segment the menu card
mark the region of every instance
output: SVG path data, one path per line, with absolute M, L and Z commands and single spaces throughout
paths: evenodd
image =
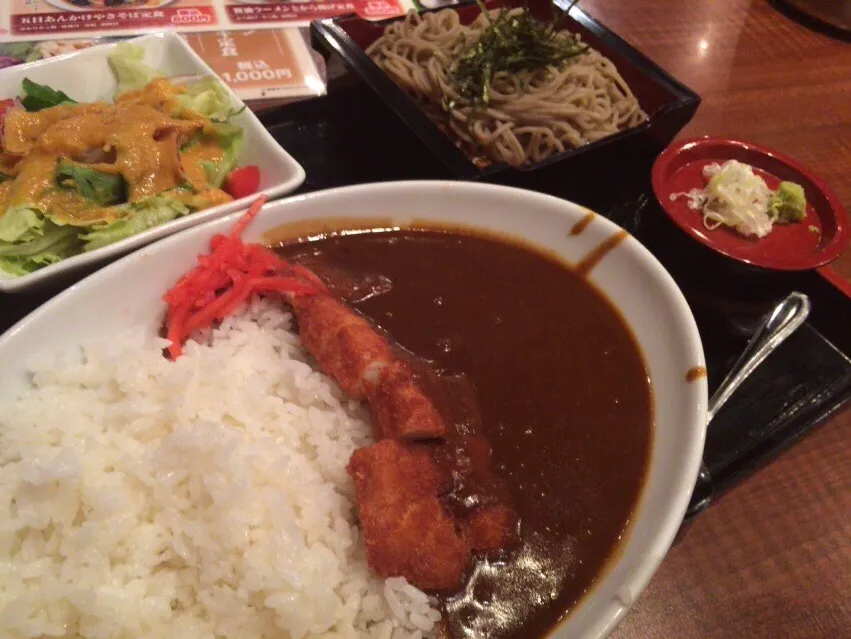
M 136 34 L 167 30 L 186 32 L 279 28 L 283 26 L 306 26 L 310 21 L 354 12 L 367 20 L 381 20 L 404 15 L 415 0 L 0 0 L 0 41 L 61 39 Z
M 271 100 L 276 101 L 325 94 L 324 61 L 309 48 L 303 33 L 297 28 L 248 31 L 226 31 L 184 34 L 187 42 L 224 82 L 243 100 Z M 126 38 L 102 38 L 66 40 L 53 40 L 26 43 L 18 42 L 0 44 L 0 67 L 22 64 L 72 52 L 92 46 Z
M 216 73 L 242 100 L 272 99 L 324 94 L 325 83 L 316 64 L 316 60 L 297 28 L 246 32 L 229 31 L 188 34 L 184 36 L 192 47 Z

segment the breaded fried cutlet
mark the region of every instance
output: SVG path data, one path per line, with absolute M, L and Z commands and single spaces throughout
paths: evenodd
M 369 322 L 342 302 L 329 295 L 297 296 L 292 303 L 293 312 L 299 324 L 299 332 L 303 345 L 316 359 L 322 371 L 334 379 L 351 398 L 361 401 L 365 399 L 364 380 L 370 367 L 388 364 L 395 360 L 391 347 Z
M 372 422 L 376 438 L 395 438 L 409 440 L 419 440 L 445 437 L 447 426 L 431 400 L 417 383 L 414 373 L 405 362 L 398 360 L 382 367 L 377 373 L 377 379 L 372 383 L 367 384 L 367 394 Z
M 466 536 L 474 552 L 490 555 L 507 549 L 515 545 L 518 539 L 518 525 L 519 519 L 515 511 L 508 504 L 498 503 L 493 505 L 483 506 L 475 509 L 464 517 L 462 521 Z
M 471 558 L 470 542 L 457 529 L 454 519 L 439 500 L 438 495 L 447 483 L 433 459 L 428 445 L 407 443 L 396 440 L 385 440 L 357 450 L 353 453 L 347 468 L 355 484 L 360 521 L 364 536 L 368 562 L 373 571 L 382 577 L 402 576 L 421 590 L 452 591 L 461 587 Z

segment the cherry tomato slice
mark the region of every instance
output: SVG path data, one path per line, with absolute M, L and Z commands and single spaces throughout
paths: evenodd
M 235 199 L 238 199 L 249 196 L 255 193 L 259 190 L 260 182 L 260 171 L 257 166 L 251 165 L 235 169 L 229 173 L 224 183 L 223 189 Z

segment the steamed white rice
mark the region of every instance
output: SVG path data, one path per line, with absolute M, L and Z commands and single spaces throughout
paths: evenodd
M 12 405 L 0 406 L 0 637 L 172 637 L 176 638 L 349 637 L 416 638 L 429 635 L 439 615 L 424 594 L 401 579 L 378 580 L 369 573 L 355 517 L 353 489 L 345 468 L 352 450 L 369 442 L 369 425 L 362 407 L 346 399 L 329 379 L 312 369 L 290 325 L 291 317 L 266 303 L 255 301 L 245 315 L 226 321 L 205 344 L 189 343 L 185 355 L 173 364 L 160 354 L 166 342 L 141 329 L 85 346 L 82 357 L 53 357 L 34 366 L 33 388 Z

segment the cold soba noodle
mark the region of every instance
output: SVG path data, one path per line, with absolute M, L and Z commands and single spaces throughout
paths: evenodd
M 581 46 L 577 36 L 561 30 L 555 32 L 549 46 L 568 50 L 574 44 L 577 50 L 555 64 L 509 71 L 497 70 L 490 80 L 484 100 L 472 101 L 460 91 L 457 74 L 460 60 L 470 52 L 472 44 L 485 37 L 494 20 L 502 13 L 498 10 L 479 15 L 470 26 L 463 25 L 456 10 L 447 9 L 421 15 L 411 12 L 404 20 L 389 24 L 382 36 L 368 48 L 367 53 L 398 85 L 424 105 L 431 118 L 448 126 L 470 155 L 516 166 L 542 161 L 553 154 L 578 147 L 640 124 L 648 118 L 613 63 L 595 50 Z M 520 15 L 527 27 L 534 20 L 521 9 L 512 9 L 504 24 L 511 28 L 510 21 Z

